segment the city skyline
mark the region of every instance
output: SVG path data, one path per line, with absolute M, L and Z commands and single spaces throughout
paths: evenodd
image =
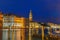
M 60 9 L 59 10 L 60 7 L 59 6 L 60 2 L 59 4 L 60 1 L 59 0 L 53 1 L 55 0 L 48 0 L 50 1 L 46 0 L 45 1 L 41 0 L 9 0 L 11 1 L 7 0 L 0 0 L 0 9 L 4 14 L 8 13 L 12 13 L 16 15 L 21 16 L 28 18 L 29 12 L 31 10 L 32 10 L 33 20 L 41 22 L 47 22 L 45 23 L 50 22 L 51 22 L 55 23 L 60 24 L 60 17 L 59 19 L 60 15 L 60 11 L 59 13 Z

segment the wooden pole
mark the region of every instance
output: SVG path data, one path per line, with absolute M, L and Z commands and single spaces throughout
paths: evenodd
M 31 40 L 31 28 L 29 26 L 29 40 Z
M 44 40 L 44 26 L 42 26 L 42 40 Z

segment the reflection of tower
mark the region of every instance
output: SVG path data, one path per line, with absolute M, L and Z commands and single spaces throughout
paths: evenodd
M 29 17 L 29 21 L 32 21 L 32 10 L 30 10 Z
M 31 26 L 32 16 L 32 11 L 30 9 L 29 18 L 29 22 L 30 20 L 29 25 L 29 40 L 31 40 L 32 36 L 31 32 L 32 30 L 31 31 L 32 24 Z

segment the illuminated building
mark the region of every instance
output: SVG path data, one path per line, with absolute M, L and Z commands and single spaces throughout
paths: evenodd
M 29 21 L 32 21 L 33 17 L 32 16 L 32 10 L 30 10 L 29 17 Z
M 3 29 L 2 36 L 2 40 L 12 40 L 12 36 L 13 30 L 11 29 L 13 25 L 14 21 L 14 17 L 15 16 L 11 15 L 4 14 L 3 17 Z
M 29 17 L 29 39 L 27 40 L 32 40 L 32 36 L 34 33 L 38 34 L 38 29 L 40 28 L 40 24 L 37 22 L 33 21 L 32 10 L 30 10 Z M 36 31 L 35 32 L 35 30 L 36 30 Z
M 2 29 L 1 31 L 3 24 L 3 15 L 1 11 L 0 13 L 0 40 L 2 40 Z
M 30 13 L 29 18 L 29 39 L 27 40 L 32 40 L 31 28 L 32 28 L 31 22 L 32 20 L 32 11 L 30 9 L 30 11 L 29 15 Z
M 16 40 L 25 40 L 25 28 L 24 30 L 25 26 L 25 18 L 21 17 L 22 18 L 18 17 L 14 17 L 14 25 L 15 29 L 20 29 L 16 31 Z
M 38 34 L 38 30 L 42 27 L 40 23 L 35 21 L 33 21 L 32 9 L 31 11 L 30 9 L 29 18 L 20 17 L 15 15 L 9 14 L 0 14 L 0 29 L 4 28 L 3 29 L 2 31 L 4 32 L 0 32 L 0 35 L 1 33 L 0 39 L 5 40 L 26 40 L 26 30 L 27 32 L 28 37 L 27 35 L 28 39 L 28 40 L 32 40 L 32 35 L 34 34 Z M 43 32 L 44 34 L 44 31 Z
M 10 15 L 6 14 L 7 15 L 3 15 L 3 31 L 2 36 L 2 40 L 25 40 L 25 28 L 24 30 L 25 26 L 25 22 L 24 24 L 25 21 L 25 18 L 23 17 L 18 17 L 14 15 Z
M 38 28 L 40 27 L 39 23 L 32 20 L 33 19 L 32 14 L 32 10 L 30 10 L 29 17 L 30 18 L 19 17 L 15 15 L 9 14 L 2 14 L 2 12 L 0 12 L 0 29 L 2 29 L 2 31 L 0 31 L 0 35 L 1 33 L 0 38 L 2 40 L 26 40 L 25 37 L 26 39 L 25 35 L 26 36 L 25 34 L 26 30 L 25 32 L 26 28 L 28 31 L 28 35 L 29 39 L 27 40 L 31 40 L 32 35 L 36 32 L 37 34 L 38 32 Z M 32 31 L 37 30 L 34 32 Z

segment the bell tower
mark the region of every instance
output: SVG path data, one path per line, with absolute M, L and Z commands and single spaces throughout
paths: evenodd
M 32 10 L 30 10 L 29 17 L 29 21 L 32 21 Z

